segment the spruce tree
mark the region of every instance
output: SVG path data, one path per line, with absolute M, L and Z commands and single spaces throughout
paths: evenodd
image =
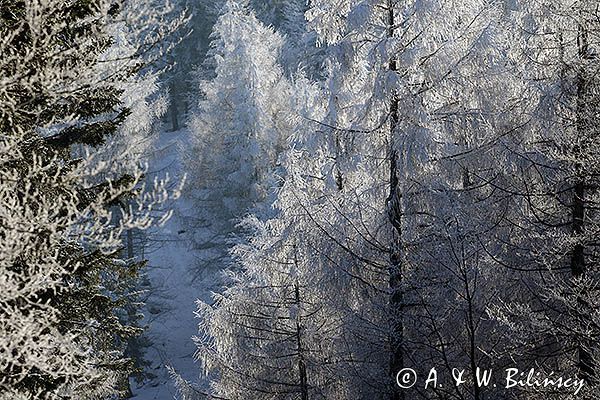
M 147 227 L 154 221 L 143 204 L 162 202 L 168 196 L 160 182 L 153 190 L 142 195 L 137 190 L 143 178 L 142 172 L 126 151 L 117 158 L 108 158 L 105 144 L 120 128 L 130 114 L 130 109 L 124 106 L 122 85 L 139 72 L 142 65 L 139 56 L 157 36 L 147 35 L 118 60 L 106 56 L 115 45 L 113 23 L 119 18 L 125 18 L 128 6 L 118 1 L 92 0 L 53 0 L 25 1 L 1 0 L 0 5 L 0 103 L 0 235 L 2 242 L 0 250 L 0 399 L 79 399 L 115 397 L 125 393 L 133 363 L 123 356 L 128 339 L 139 332 L 139 328 L 122 322 L 135 296 L 131 289 L 142 263 L 122 257 L 121 236 L 126 229 Z M 126 161 L 128 166 L 126 174 L 118 168 Z

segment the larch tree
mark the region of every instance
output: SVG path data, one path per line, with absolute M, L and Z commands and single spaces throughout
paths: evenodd
M 291 102 L 281 108 L 291 121 L 278 155 L 277 179 L 265 185 L 273 195 L 266 202 L 272 209 L 246 207 L 237 217 L 249 211 L 257 214 L 245 220 L 247 239 L 235 248 L 229 288 L 210 305 L 199 303 L 200 333 L 198 354 L 209 377 L 212 396 L 282 399 L 347 398 L 401 399 L 424 398 L 461 399 L 562 397 L 566 394 L 534 389 L 509 393 L 497 388 L 482 388 L 475 382 L 477 370 L 509 365 L 516 359 L 527 368 L 547 360 L 547 370 L 570 371 L 587 381 L 586 398 L 596 398 L 598 356 L 597 247 L 598 159 L 596 58 L 598 10 L 597 1 L 480 1 L 312 0 L 306 14 L 307 26 L 321 46 L 322 68 L 307 78 L 299 74 L 292 80 Z M 406 366 L 425 376 L 432 365 L 448 378 L 457 364 L 465 367 L 469 380 L 459 387 L 446 378 L 444 388 L 399 390 L 395 375 Z M 221 52 L 215 79 L 205 86 L 208 100 L 216 97 L 253 99 L 271 93 L 262 86 L 245 86 L 243 93 L 210 85 L 239 60 L 231 53 Z M 264 119 L 240 119 L 243 129 L 281 128 Z M 226 117 L 202 130 L 230 135 Z M 221 20 L 219 27 L 232 26 L 241 17 Z M 230 109 L 240 111 L 253 101 L 243 100 Z M 236 160 L 221 159 L 218 164 L 237 168 Z M 295 5 L 289 24 L 301 14 Z M 226 10 L 245 8 L 232 2 Z M 237 41 L 230 49 L 247 48 Z
M 355 282 L 360 257 L 345 250 L 343 243 L 360 253 L 357 248 L 364 240 L 359 236 L 365 232 L 348 225 L 335 195 L 339 191 L 333 178 L 327 138 L 312 120 L 322 120 L 324 107 L 322 88 L 306 79 L 298 79 L 294 84 L 294 106 L 290 111 L 295 126 L 288 149 L 281 155 L 280 185 L 274 205 L 274 215 L 266 220 L 252 217 L 245 220 L 245 226 L 252 227 L 248 241 L 237 246 L 234 251 L 237 268 L 231 275 L 231 286 L 210 305 L 199 302 L 200 334 L 198 338 L 198 356 L 210 378 L 213 396 L 228 398 L 242 396 L 258 399 L 344 399 L 360 393 L 366 396 L 373 392 L 373 387 L 360 387 L 369 382 L 366 375 L 355 372 L 367 370 L 362 366 L 376 361 L 372 351 L 379 343 L 375 340 L 375 347 L 362 348 L 346 330 L 348 326 L 356 333 L 369 326 L 368 322 L 378 315 L 362 316 L 366 319 L 359 328 L 354 312 L 363 308 L 360 297 L 350 293 L 362 290 Z M 367 330 L 362 330 L 362 334 L 380 336 L 378 329 L 372 326 Z M 371 210 L 364 210 L 365 214 L 371 215 Z
M 472 370 L 479 366 L 479 326 L 485 314 L 483 305 L 495 292 L 485 293 L 482 302 L 471 286 L 479 268 L 477 259 L 468 268 L 466 264 L 476 250 L 468 250 L 440 269 L 439 260 L 452 259 L 452 245 L 470 240 L 476 244 L 477 231 L 465 234 L 463 226 L 475 208 L 467 195 L 462 209 L 442 205 L 456 200 L 468 184 L 460 165 L 439 163 L 459 135 L 437 119 L 465 79 L 463 73 L 478 64 L 476 44 L 484 42 L 486 4 L 472 4 L 469 8 L 453 2 L 313 2 L 307 14 L 309 26 L 324 45 L 326 79 L 318 85 L 316 99 L 295 105 L 289 114 L 300 118 L 282 159 L 281 187 L 274 204 L 276 213 L 249 241 L 263 244 L 239 258 L 241 270 L 230 287 L 214 306 L 202 305 L 200 313 L 205 340 L 200 340 L 200 354 L 214 370 L 224 370 L 216 365 L 236 366 L 228 369 L 237 378 L 215 379 L 216 396 L 233 395 L 250 387 L 256 394 L 267 393 L 273 398 L 316 397 L 343 399 L 353 395 L 362 398 L 396 398 L 402 394 L 395 389 L 395 375 L 405 363 L 416 363 L 419 357 L 445 362 L 469 359 Z M 273 346 L 253 355 L 258 341 L 279 343 L 277 334 L 291 337 L 292 328 L 277 331 L 265 316 L 274 304 L 287 308 L 294 283 L 290 276 L 303 276 L 298 285 L 300 298 L 315 300 L 337 326 L 328 332 L 330 345 L 301 369 L 295 352 Z M 235 361 L 250 353 L 257 360 L 285 360 L 289 377 L 269 380 L 277 375 L 253 361 L 244 366 Z M 442 308 L 437 302 L 449 293 L 462 301 Z M 317 327 L 322 315 L 316 311 L 305 320 Z M 465 351 L 451 354 L 445 346 L 449 340 Z M 450 231 L 438 234 L 435 230 L 450 226 L 453 214 L 459 220 Z M 312 98 L 309 90 L 294 89 L 297 98 Z M 402 320 L 435 322 L 411 325 L 406 331 Z M 321 376 L 335 376 L 336 385 L 326 385 Z M 316 343 L 304 338 L 305 349 L 317 349 Z M 436 18 L 442 9 L 449 17 L 441 24 Z M 443 173 L 447 165 L 461 173 Z M 454 312 L 460 312 L 465 318 L 448 318 Z M 300 263 L 291 263 L 290 248 Z M 307 89 L 316 83 L 299 80 Z M 407 299 L 413 302 L 411 310 L 404 306 Z M 302 272 L 303 265 L 310 266 L 311 271 Z M 318 284 L 303 284 L 315 278 Z M 285 382 L 291 391 L 281 389 Z M 470 393 L 451 393 L 469 397 Z
M 531 122 L 524 127 L 524 140 L 512 144 L 512 151 L 520 157 L 519 172 L 502 188 L 520 199 L 519 217 L 515 221 L 515 234 L 509 243 L 515 257 L 505 264 L 523 270 L 522 283 L 527 293 L 496 312 L 512 331 L 532 363 L 543 358 L 549 369 L 572 372 L 586 382 L 584 398 L 596 398 L 598 354 L 598 304 L 596 296 L 598 284 L 597 245 L 598 223 L 597 206 L 598 200 L 597 185 L 598 134 L 596 124 L 598 101 L 598 69 L 595 61 L 598 44 L 598 1 L 549 1 L 542 4 L 532 4 L 514 1 L 510 12 L 514 26 L 523 27 L 509 54 L 515 68 L 512 72 L 520 77 L 532 103 L 528 109 Z M 543 391 L 531 392 L 532 398 L 562 395 Z
M 466 345 L 470 340 L 468 327 L 452 325 L 448 319 L 454 310 L 441 308 L 430 295 L 448 279 L 454 279 L 460 263 L 439 268 L 439 260 L 446 259 L 451 242 L 440 243 L 440 239 L 451 238 L 437 235 L 439 227 L 445 227 L 454 211 L 447 204 L 452 198 L 456 180 L 439 161 L 447 155 L 458 138 L 440 122 L 438 112 L 450 106 L 454 100 L 449 94 L 452 88 L 457 88 L 466 68 L 472 67 L 474 57 L 495 8 L 486 3 L 389 1 L 381 2 L 313 2 L 308 17 L 324 42 L 331 46 L 332 59 L 330 117 L 326 122 L 335 136 L 339 188 L 352 187 L 352 163 L 362 158 L 360 167 L 367 173 L 359 180 L 372 179 L 371 187 L 387 187 L 387 192 L 367 201 L 370 206 L 375 202 L 385 206 L 380 216 L 378 233 L 385 225 L 387 233 L 379 238 L 390 258 L 386 263 L 387 287 L 378 287 L 389 295 L 386 303 L 388 362 L 378 366 L 386 370 L 389 394 L 393 398 L 400 398 L 405 393 L 394 388 L 396 375 L 403 367 L 418 364 L 417 360 L 428 357 L 422 349 L 435 349 L 443 361 L 446 335 L 462 332 L 456 339 Z M 433 339 L 439 332 L 437 327 L 419 323 L 424 317 L 445 324 L 442 335 Z M 418 342 L 424 338 L 432 341 L 419 350 Z M 470 292 L 472 288 L 462 285 L 459 295 Z M 428 316 L 425 311 L 434 311 L 440 315 Z M 468 282 L 472 277 L 462 277 L 459 281 Z M 484 318 L 481 308 L 477 319 Z M 364 298 L 366 304 L 374 299 Z
M 243 2 L 232 0 L 226 2 L 214 27 L 210 54 L 214 75 L 213 79 L 200 81 L 201 99 L 190 123 L 194 139 L 193 149 L 190 154 L 192 189 L 202 205 L 214 211 L 214 224 L 229 226 L 268 197 L 272 181 L 271 172 L 275 169 L 278 155 L 282 150 L 289 131 L 288 122 L 289 85 L 278 62 L 283 39 L 271 28 L 264 26 Z

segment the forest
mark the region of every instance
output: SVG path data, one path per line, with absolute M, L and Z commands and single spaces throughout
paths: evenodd
M 535 400 L 600 399 L 600 0 L 0 0 L 0 400 Z

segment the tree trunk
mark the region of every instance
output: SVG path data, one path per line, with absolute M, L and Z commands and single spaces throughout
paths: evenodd
M 592 128 L 588 120 L 587 99 L 588 84 L 585 71 L 585 61 L 590 57 L 588 45 L 588 33 L 582 20 L 578 27 L 578 49 L 579 61 L 583 64 L 578 67 L 577 82 L 577 105 L 576 116 L 577 142 L 574 153 L 581 158 L 585 150 L 585 136 L 589 133 L 585 130 Z M 579 237 L 584 233 L 586 206 L 586 188 L 584 172 L 581 160 L 577 160 L 576 171 L 576 180 L 574 188 L 572 207 L 572 233 L 575 237 Z M 580 377 L 590 384 L 595 374 L 592 356 L 586 346 L 585 338 L 576 337 L 577 347 L 577 366 Z M 586 272 L 585 249 L 584 244 L 580 242 L 575 245 L 572 251 L 570 266 L 573 278 L 581 278 Z M 586 317 L 584 310 L 579 316 L 583 325 Z M 579 298 L 578 302 L 581 308 L 585 307 L 583 299 Z
M 394 385 L 391 396 L 391 400 L 404 400 L 404 394 L 396 384 L 396 374 L 404 368 L 403 349 L 402 350 L 404 333 L 403 316 L 403 295 L 401 286 L 403 277 L 402 268 L 402 244 L 401 240 L 402 230 L 401 222 L 402 214 L 402 196 L 399 189 L 398 170 L 398 156 L 395 146 L 395 137 L 399 122 L 399 97 L 393 92 L 390 103 L 390 130 L 388 155 L 390 164 L 389 189 L 389 196 L 386 201 L 389 220 L 393 228 L 390 250 L 389 281 L 390 297 L 389 301 L 391 328 L 390 337 L 391 353 L 389 371 Z M 388 0 L 388 38 L 392 38 L 395 34 L 395 16 L 393 0 Z M 398 72 L 397 58 L 391 57 L 389 64 L 390 71 L 394 73 Z
M 308 390 L 307 377 L 306 365 L 304 357 L 304 352 L 302 344 L 302 328 L 301 324 L 299 311 L 300 303 L 299 286 L 296 281 L 295 290 L 295 298 L 296 304 L 298 308 L 298 314 L 296 318 L 296 334 L 297 342 L 298 362 L 298 366 L 300 385 L 301 400 L 309 400 Z
M 171 116 L 172 128 L 173 131 L 178 131 L 180 127 L 179 128 L 178 112 L 179 112 L 177 103 L 178 101 L 177 97 L 175 94 L 175 89 L 173 85 L 172 84 L 170 90 L 171 94 L 170 115 Z
M 128 229 L 126 232 L 127 244 L 127 258 L 129 259 L 133 259 L 134 257 L 134 248 L 133 237 L 133 233 L 132 229 Z
M 297 311 L 295 318 L 296 336 L 298 360 L 298 366 L 301 400 L 309 400 L 308 382 L 307 375 L 306 364 L 304 355 L 304 351 L 302 343 L 302 332 L 301 311 L 300 286 L 297 277 L 294 287 L 294 300 Z M 298 268 L 298 262 L 296 254 L 296 247 L 294 244 L 294 265 L 297 270 Z

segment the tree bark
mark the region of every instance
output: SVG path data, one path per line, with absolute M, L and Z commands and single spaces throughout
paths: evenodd
M 170 113 L 172 125 L 172 131 L 177 131 L 181 128 L 179 126 L 179 122 L 178 118 L 179 116 L 178 103 L 177 105 L 178 100 L 177 96 L 175 94 L 175 89 L 174 85 L 171 85 L 170 92 L 171 92 L 171 96 Z
M 586 131 L 591 127 L 588 120 L 587 99 L 588 83 L 585 71 L 585 62 L 590 57 L 588 45 L 588 32 L 582 20 L 578 27 L 578 51 L 580 66 L 578 66 L 577 81 L 577 103 L 576 116 L 577 142 L 574 153 L 576 157 L 582 157 L 584 152 Z M 572 226 L 572 234 L 577 238 L 584 234 L 586 207 L 586 186 L 582 160 L 576 160 L 576 179 L 571 210 Z M 585 338 L 576 338 L 577 346 L 577 366 L 580 377 L 590 384 L 595 374 L 595 370 L 590 352 L 586 345 Z M 586 274 L 585 246 L 578 239 L 578 243 L 573 247 L 570 265 L 571 273 L 574 278 L 580 278 Z M 586 316 L 583 310 L 579 316 L 584 324 Z M 578 303 L 581 308 L 585 307 L 584 301 L 578 297 Z
M 296 336 L 297 342 L 298 362 L 298 366 L 300 385 L 301 400 L 309 400 L 307 378 L 307 374 L 306 365 L 304 357 L 304 352 L 302 344 L 302 328 L 299 314 L 296 318 Z M 296 304 L 298 308 L 298 314 L 299 312 L 300 302 L 299 286 L 296 281 L 295 290 L 295 298 Z
M 389 371 L 394 385 L 391 395 L 391 400 L 404 400 L 404 394 L 396 384 L 396 374 L 404 368 L 403 345 L 404 330 L 403 317 L 403 303 L 402 282 L 403 278 L 402 267 L 402 227 L 401 223 L 402 213 L 402 195 L 399 188 L 398 169 L 398 156 L 395 145 L 395 137 L 399 123 L 399 96 L 394 92 L 390 101 L 390 126 L 388 155 L 390 164 L 389 189 L 389 196 L 386 201 L 389 220 L 393 228 L 390 250 L 389 281 L 390 297 L 389 301 L 391 326 L 390 338 L 391 352 Z M 395 37 L 395 23 L 394 0 L 387 0 L 388 11 L 388 38 Z M 398 72 L 397 58 L 393 56 L 389 62 L 389 69 L 393 74 Z
M 300 285 L 297 277 L 294 287 L 294 301 L 297 308 L 297 313 L 295 318 L 295 322 L 298 360 L 298 366 L 301 400 L 309 400 L 309 395 L 307 373 L 306 364 L 302 342 L 302 330 L 301 313 Z M 298 263 L 296 250 L 296 246 L 294 244 L 294 264 L 297 269 L 298 267 Z

